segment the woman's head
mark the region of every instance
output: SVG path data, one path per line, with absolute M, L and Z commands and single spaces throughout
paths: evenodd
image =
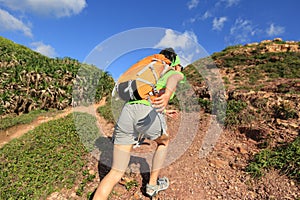
M 159 54 L 162 54 L 163 55 L 173 63 L 174 62 L 175 62 L 177 54 L 175 52 L 173 48 L 166 48 L 162 50 L 161 50 Z
M 160 54 L 162 54 L 171 61 L 171 66 L 177 71 L 182 71 L 183 69 L 182 65 L 180 64 L 181 62 L 179 57 L 175 52 L 173 48 L 166 48 L 162 50 L 161 49 Z

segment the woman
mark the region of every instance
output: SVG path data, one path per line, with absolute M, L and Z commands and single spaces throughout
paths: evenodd
M 113 138 L 114 146 L 112 167 L 109 173 L 101 181 L 96 191 L 93 200 L 103 200 L 107 199 L 113 188 L 119 181 L 122 177 L 129 163 L 130 157 L 130 153 L 140 134 L 147 138 L 156 142 L 157 146 L 152 162 L 152 167 L 148 184 L 146 186 L 146 193 L 151 197 L 156 195 L 159 191 L 167 189 L 169 185 L 169 181 L 167 177 L 158 178 L 159 172 L 162 167 L 167 151 L 169 140 L 169 136 L 161 130 L 166 130 L 166 126 L 164 113 L 170 99 L 173 98 L 176 87 L 179 82 L 185 77 L 181 72 L 180 60 L 172 48 L 167 48 L 159 52 L 172 62 L 173 70 L 168 71 L 164 76 L 160 78 L 156 86 L 158 90 L 163 89 L 164 93 L 154 99 L 150 104 L 148 100 L 141 100 L 131 101 L 125 104 L 115 127 Z

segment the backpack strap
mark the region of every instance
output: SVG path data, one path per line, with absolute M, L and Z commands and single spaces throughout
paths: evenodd
M 161 112 L 157 112 L 157 115 L 160 121 L 161 125 L 161 135 L 168 135 L 167 133 L 166 126 L 167 128 L 165 117 L 163 113 Z M 155 108 L 154 108 L 149 97 L 148 98 L 149 103 L 150 101 L 150 106 L 155 110 L 157 109 Z
M 156 61 L 157 60 L 152 60 L 152 62 L 147 65 L 137 73 L 137 76 L 140 76 L 142 74 L 149 68 L 153 69 L 153 65 Z
M 171 70 L 172 70 L 168 64 L 167 64 L 163 61 L 162 61 L 164 65 L 164 70 L 161 72 L 160 77 L 161 77 L 166 73 Z
M 128 83 L 128 87 L 124 89 L 124 92 L 127 92 L 128 90 L 131 99 L 134 99 L 134 91 L 132 90 L 132 86 L 131 86 L 133 81 L 131 80 L 129 80 Z
M 142 82 L 151 86 L 151 87 L 155 87 L 155 85 L 148 81 L 144 79 L 138 78 L 135 80 Z

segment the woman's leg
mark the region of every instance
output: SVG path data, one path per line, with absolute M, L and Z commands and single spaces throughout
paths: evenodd
M 113 189 L 113 187 L 117 184 L 124 174 L 125 171 L 128 166 L 130 158 L 130 153 L 133 145 L 114 145 L 113 159 L 113 163 L 112 168 L 108 174 L 101 181 L 94 195 L 93 200 L 106 200 Z
M 164 135 L 154 141 L 158 142 L 157 143 L 157 148 L 153 157 L 152 163 L 152 167 L 150 175 L 149 184 L 150 185 L 157 185 L 157 181 L 160 169 L 162 168 L 164 163 L 167 152 L 167 149 L 169 141 L 169 137 L 167 135 L 164 139 L 163 137 L 166 135 Z

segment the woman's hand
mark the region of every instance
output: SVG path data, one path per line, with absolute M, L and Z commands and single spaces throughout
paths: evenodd
M 175 74 L 171 76 L 170 76 L 167 81 L 166 88 L 163 90 L 165 91 L 162 95 L 155 98 L 152 102 L 153 107 L 157 109 L 158 112 L 162 112 L 165 110 L 169 100 L 173 93 L 176 89 L 177 83 L 183 79 L 184 78 L 183 74 Z
M 173 119 L 177 119 L 178 118 L 178 114 L 179 114 L 178 110 L 166 110 L 166 114 L 167 116 L 172 118 Z
M 170 95 L 166 93 L 165 93 L 160 96 L 155 98 L 152 102 L 153 107 L 157 109 L 157 112 L 163 112 L 166 108 L 167 104 L 168 106 L 168 100 L 169 102 Z

